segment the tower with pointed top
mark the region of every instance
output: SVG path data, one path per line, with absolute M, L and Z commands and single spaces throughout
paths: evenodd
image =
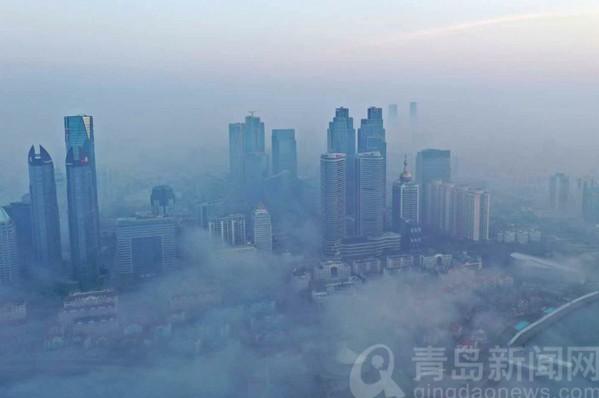
M 78 281 L 83 289 L 94 285 L 98 277 L 100 242 L 99 213 L 97 195 L 93 121 L 92 115 L 65 116 L 65 141 L 67 153 L 66 159 L 69 230 L 71 262 L 74 279 Z
M 419 185 L 413 182 L 412 174 L 408 170 L 407 156 L 404 160 L 404 166 L 403 171 L 398 179 L 393 183 L 392 194 L 392 223 L 394 231 L 400 232 L 404 223 L 419 224 L 420 222 L 419 210 L 420 202 L 420 189 Z
M 34 252 L 34 264 L 43 267 L 48 271 L 53 272 L 58 271 L 62 261 L 61 250 L 60 227 L 59 214 L 54 170 L 54 166 L 51 156 L 41 144 L 37 154 L 33 145 L 30 149 L 28 155 L 28 166 L 30 183 L 29 187 L 31 203 L 32 240 Z

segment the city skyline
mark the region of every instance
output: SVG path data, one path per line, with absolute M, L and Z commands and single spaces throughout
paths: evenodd
M 599 305 L 599 119 L 595 108 L 599 102 L 599 5 L 593 0 L 388 1 L 238 1 L 144 0 L 92 2 L 26 0 L 0 6 L 0 46 L 0 290 L 0 397 L 5 398 L 205 398 L 343 398 L 408 397 L 597 398 L 599 323 L 595 320 Z

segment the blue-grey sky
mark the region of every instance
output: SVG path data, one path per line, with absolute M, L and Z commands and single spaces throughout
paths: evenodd
M 102 1 L 67 0 L 45 1 L 0 1 L 0 133 L 4 139 L 0 152 L 0 167 L 11 171 L 1 176 L 0 185 L 17 185 L 16 191 L 26 188 L 24 155 L 31 142 L 46 144 L 60 165 L 63 161 L 62 115 L 86 112 L 95 115 L 100 167 L 152 159 L 167 162 L 181 151 L 201 151 L 224 167 L 226 159 L 207 150 L 210 146 L 226 147 L 226 123 L 240 119 L 252 109 L 264 118 L 267 128 L 296 127 L 303 161 L 309 163 L 324 149 L 324 131 L 335 106 L 349 106 L 356 121 L 363 116 L 368 105 L 406 104 L 411 98 L 420 101 L 424 119 L 438 144 L 475 154 L 490 142 L 507 153 L 530 153 L 530 146 L 542 142 L 567 144 L 593 158 L 598 121 L 595 110 L 599 97 L 599 5 L 596 0 L 461 0 L 281 1 L 106 0 Z M 571 167 L 581 174 L 599 165 L 590 160 Z M 549 169 L 546 161 L 537 173 Z

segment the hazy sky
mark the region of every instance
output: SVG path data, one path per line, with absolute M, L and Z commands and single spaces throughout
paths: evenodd
M 409 99 L 419 100 L 424 120 L 439 145 L 454 146 L 476 151 L 488 144 L 526 156 L 533 144 L 555 145 L 556 140 L 588 152 L 587 159 L 594 160 L 599 122 L 596 109 L 599 98 L 599 5 L 596 0 L 498 1 L 471 0 L 357 1 L 226 1 L 80 0 L 36 1 L 0 1 L 0 135 L 5 139 L 0 150 L 0 165 L 5 171 L 0 179 L 0 186 L 21 182 L 27 145 L 33 142 L 45 143 L 59 163 L 63 162 L 62 115 L 86 112 L 95 115 L 100 167 L 126 160 L 166 159 L 181 151 L 204 151 L 206 159 L 213 157 L 224 166 L 226 159 L 206 149 L 212 145 L 225 148 L 227 122 L 239 120 L 250 110 L 256 110 L 270 128 L 296 127 L 301 150 L 300 159 L 309 161 L 324 149 L 325 127 L 336 106 L 349 105 L 355 119 L 360 120 L 367 106 L 398 102 L 403 112 Z M 576 172 L 586 172 L 598 165 L 579 160 Z

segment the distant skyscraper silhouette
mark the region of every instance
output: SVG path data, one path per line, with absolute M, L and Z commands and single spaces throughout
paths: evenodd
M 253 115 L 246 116 L 244 123 L 233 123 L 229 125 L 229 142 L 230 174 L 237 187 L 243 189 L 244 199 L 250 202 L 255 202 L 259 200 L 262 195 L 263 185 L 264 180 L 267 176 L 269 167 L 269 160 L 265 150 L 265 134 L 264 123 L 257 117 Z
M 355 224 L 355 167 L 356 145 L 356 132 L 353 125 L 353 119 L 349 115 L 349 109 L 341 107 L 336 109 L 335 116 L 329 124 L 327 132 L 327 151 L 330 153 L 342 153 L 346 155 L 345 165 L 346 185 L 346 189 L 345 210 L 350 219 L 350 223 Z M 353 232 L 354 227 L 351 228 Z
M 382 235 L 384 226 L 385 186 L 385 158 L 378 152 L 366 152 L 357 154 L 356 169 L 357 195 L 356 199 L 357 203 L 356 223 L 357 235 L 365 237 Z
M 297 178 L 297 150 L 294 129 L 272 129 L 272 162 L 273 164 L 272 173 L 277 174 L 285 170 L 289 171 L 293 178 Z
M 233 181 L 240 184 L 243 180 L 244 170 L 243 172 L 244 155 L 243 132 L 243 123 L 229 123 L 229 160 L 230 174 Z
M 419 126 L 418 103 L 412 100 L 409 105 L 409 126 L 411 137 L 412 145 L 413 149 L 417 149 L 421 144 L 422 139 L 419 139 L 419 131 L 418 133 Z
M 100 234 L 96 178 L 96 168 L 94 146 L 93 117 L 84 115 L 82 116 L 65 116 L 65 140 L 67 152 L 66 161 L 70 248 L 73 276 L 84 289 L 94 285 L 97 280 L 99 268 Z
M 16 225 L 5 210 L 0 207 L 0 284 L 11 284 L 17 281 L 18 274 L 18 254 Z
M 40 144 L 40 153 L 36 154 L 34 146 L 31 147 L 28 156 L 30 187 L 32 235 L 35 263 L 47 268 L 53 268 L 57 272 L 62 261 L 61 252 L 60 226 L 57 196 L 53 162 L 48 152 Z
M 562 173 L 556 173 L 550 177 L 549 191 L 550 195 L 550 205 L 551 209 L 560 212 L 562 214 L 568 210 L 568 202 L 570 190 L 569 177 Z
M 346 184 L 347 180 L 346 175 L 347 155 L 343 153 L 326 153 L 321 156 L 320 163 L 320 168 L 321 176 L 320 180 L 321 192 L 321 209 L 323 240 L 323 250 L 326 255 L 335 255 L 339 248 L 339 244 L 346 234 Z

